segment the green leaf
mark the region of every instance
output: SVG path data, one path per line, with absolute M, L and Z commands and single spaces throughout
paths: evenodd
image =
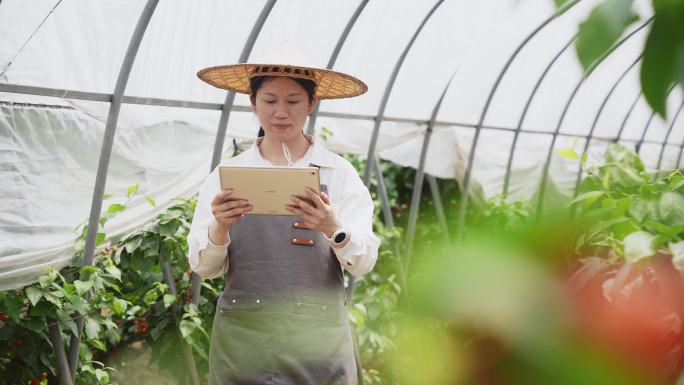
M 181 224 L 180 220 L 175 219 L 166 223 L 160 224 L 159 228 L 160 234 L 170 237 L 173 237 L 176 233 Z
M 140 183 L 136 183 L 128 187 L 127 193 L 127 197 L 129 198 L 135 193 L 136 193 L 140 185 Z
M 605 191 L 599 191 L 591 191 L 581 194 L 567 204 L 570 205 L 574 204 L 578 202 L 585 201 L 586 205 L 589 205 L 595 201 L 606 193 Z
M 684 223 L 684 197 L 678 193 L 672 192 L 666 192 L 661 196 L 658 207 L 660 219 L 672 225 L 676 225 Z
M 654 0 L 655 18 L 645 44 L 643 61 L 641 66 L 640 79 L 644 97 L 653 110 L 663 118 L 667 116 L 667 105 L 666 101 L 669 88 L 678 81 L 684 81 L 684 27 L 684 3 L 678 1 Z
M 112 307 L 116 314 L 120 316 L 121 315 L 125 312 L 128 306 L 128 304 L 125 300 L 117 298 L 112 302 Z
M 163 297 L 164 306 L 165 308 L 169 308 L 176 300 L 176 297 L 170 294 L 165 294 Z
M 106 267 L 105 268 L 105 269 L 108 273 L 114 277 L 119 281 L 121 281 L 121 270 L 115 266 L 114 265 L 110 265 Z
M 96 320 L 91 318 L 87 318 L 84 326 L 85 328 L 85 332 L 88 339 L 96 339 L 99 337 L 100 329 L 101 331 L 100 325 Z
M 115 203 L 108 206 L 107 211 L 108 213 L 113 214 L 120 212 L 123 212 L 126 208 L 126 206 L 121 204 Z
M 107 350 L 106 346 L 103 341 L 102 341 L 98 339 L 91 339 L 87 341 L 97 349 L 102 351 L 106 351 Z
M 31 305 L 35 306 L 42 297 L 43 295 L 43 290 L 40 289 L 36 287 L 30 286 L 26 288 L 26 294 L 31 304 Z
M 74 283 L 76 290 L 76 291 L 78 295 L 82 295 L 84 294 L 93 287 L 94 282 L 92 281 L 87 281 L 76 280 Z
M 143 300 L 145 304 L 150 305 L 154 304 L 156 302 L 159 295 L 158 291 L 154 289 L 150 289 L 145 295 Z
M 104 385 L 109 384 L 109 375 L 105 370 L 101 369 L 97 368 L 99 369 L 95 369 L 95 373 L 96 377 L 99 382 L 99 383 Z
M 610 48 L 620 37 L 628 26 L 638 19 L 638 15 L 633 11 L 632 6 L 633 0 L 605 0 L 594 8 L 587 19 L 579 25 L 579 33 L 576 44 L 576 48 L 579 59 L 585 71 Z
M 42 288 L 45 288 L 51 285 L 51 284 L 54 280 L 53 278 L 52 281 L 48 275 L 44 275 L 39 277 L 39 283 Z
M 572 160 L 576 160 L 580 159 L 576 151 L 572 148 L 566 148 L 564 149 L 559 149 L 558 152 L 559 156 L 566 159 Z
M 649 233 L 644 231 L 637 231 L 629 235 L 623 240 L 625 256 L 628 263 L 634 263 L 646 257 L 653 255 L 656 252 L 653 245 L 655 237 Z
M 197 327 L 195 323 L 188 320 L 182 320 L 180 323 L 179 327 L 183 338 L 188 338 Z
M 145 194 L 143 194 L 148 203 L 154 207 L 156 207 L 156 203 L 155 202 L 152 198 Z
M 104 241 L 105 237 L 105 233 L 99 231 L 96 237 L 96 245 L 99 245 Z
M 4 299 L 4 306 L 3 311 L 12 318 L 15 323 L 20 323 L 20 312 L 24 305 L 23 301 L 24 297 L 20 294 L 21 295 L 15 295 L 15 292 L 9 291 Z

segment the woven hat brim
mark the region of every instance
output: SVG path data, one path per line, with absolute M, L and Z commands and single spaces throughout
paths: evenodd
M 333 99 L 353 97 L 367 92 L 367 85 L 355 77 L 340 72 L 317 68 L 278 64 L 236 64 L 211 67 L 200 70 L 196 75 L 202 80 L 216 87 L 240 93 L 250 94 L 250 78 L 256 76 L 278 76 L 311 79 L 317 84 L 316 93 L 317 99 Z

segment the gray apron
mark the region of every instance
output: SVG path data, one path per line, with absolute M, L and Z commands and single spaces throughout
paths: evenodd
M 326 238 L 322 233 L 305 228 L 301 219 L 295 216 L 275 216 L 247 215 L 233 225 L 230 231 L 231 242 L 228 249 L 229 267 L 224 290 L 218 301 L 212 332 L 209 360 L 209 385 L 253 385 L 270 384 L 277 385 L 332 384 L 355 385 L 357 381 L 351 332 L 346 311 L 342 269 Z

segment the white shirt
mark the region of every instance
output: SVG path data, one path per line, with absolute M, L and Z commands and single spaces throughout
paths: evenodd
M 342 267 L 357 277 L 367 274 L 376 263 L 380 241 L 372 231 L 372 222 L 374 205 L 368 190 L 359 177 L 353 166 L 344 158 L 328 150 L 311 136 L 305 135 L 312 144 L 303 157 L 294 162 L 293 167 L 308 167 L 311 163 L 320 167 L 320 181 L 327 186 L 331 205 L 338 220 L 350 235 L 350 239 L 342 248 L 332 248 Z M 229 269 L 228 248 L 230 241 L 223 245 L 216 245 L 208 239 L 208 229 L 214 219 L 211 209 L 211 204 L 216 194 L 221 191 L 219 176 L 217 166 L 209 175 L 200 188 L 193 220 L 187 239 L 189 251 L 188 256 L 191 269 L 202 277 L 211 278 L 223 276 Z M 263 158 L 258 147 L 259 138 L 251 147 L 242 153 L 228 160 L 222 161 L 220 165 L 245 166 L 273 166 L 270 162 Z

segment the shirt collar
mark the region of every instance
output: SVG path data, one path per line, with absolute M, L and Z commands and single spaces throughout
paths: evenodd
M 315 166 L 320 167 L 334 167 L 334 154 L 325 148 L 323 144 L 312 135 L 304 134 L 305 138 L 311 143 L 311 154 L 310 163 Z M 263 140 L 263 137 L 258 137 L 253 143 L 251 148 L 255 152 L 255 156 L 260 158 L 261 156 L 258 148 L 258 144 Z

